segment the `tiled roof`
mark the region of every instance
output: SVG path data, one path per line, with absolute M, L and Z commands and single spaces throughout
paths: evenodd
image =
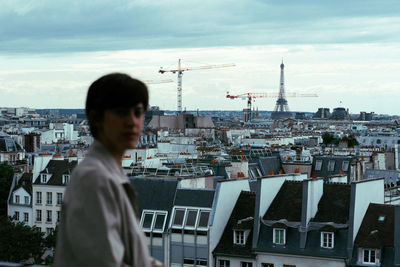
M 350 184 L 334 183 L 324 183 L 323 188 L 323 194 L 319 202 L 318 206 L 318 210 L 315 216 L 312 220 L 314 222 L 326 222 L 343 223 L 348 223 L 349 217 L 350 197 L 351 189 Z
M 217 246 L 214 251 L 215 254 L 229 255 L 244 256 L 250 257 L 252 254 L 251 250 L 253 237 L 253 230 L 255 202 L 256 196 L 254 192 L 242 191 L 237 201 L 227 224 L 225 228 L 222 236 Z M 250 230 L 247 240 L 245 245 L 233 245 L 233 231 L 236 230 Z
M 41 173 L 47 173 L 52 174 L 51 178 L 49 180 L 46 184 L 47 185 L 64 185 L 62 182 L 62 175 L 64 174 L 68 174 L 72 173 L 73 168 L 77 165 L 77 161 L 70 161 L 67 159 L 63 160 L 50 160 L 46 167 Z M 40 176 L 35 180 L 34 184 L 38 184 L 36 185 L 42 184 L 41 181 Z
M 379 204 L 375 204 L 371 203 L 368 208 L 356 237 L 355 242 L 359 247 L 368 248 L 394 247 L 394 206 L 390 205 Z
M 296 181 L 285 181 L 267 211 L 263 217 L 264 220 L 276 220 L 285 219 L 288 221 L 301 221 L 302 199 L 302 182 Z

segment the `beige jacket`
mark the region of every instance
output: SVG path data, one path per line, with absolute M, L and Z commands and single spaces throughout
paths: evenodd
M 59 228 L 54 266 L 58 267 L 87 266 L 105 267 L 111 266 L 151 266 L 151 260 L 145 240 L 133 208 L 134 193 L 127 178 L 122 169 L 104 146 L 95 140 L 87 156 L 73 171 L 70 182 L 66 189 Z

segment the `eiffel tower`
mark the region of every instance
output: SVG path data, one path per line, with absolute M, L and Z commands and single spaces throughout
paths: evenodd
M 293 113 L 289 112 L 289 110 L 288 103 L 286 99 L 285 93 L 284 76 L 284 68 L 283 59 L 282 62 L 280 66 L 281 70 L 280 77 L 280 86 L 278 100 L 276 101 L 276 105 L 274 110 L 271 115 L 271 119 L 280 119 L 291 118 Z

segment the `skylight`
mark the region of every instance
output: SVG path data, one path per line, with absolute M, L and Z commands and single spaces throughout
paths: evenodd
M 381 215 L 378 217 L 378 221 L 381 222 L 385 221 L 386 216 L 385 215 Z

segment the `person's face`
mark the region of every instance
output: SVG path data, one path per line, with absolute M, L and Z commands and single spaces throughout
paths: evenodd
M 144 120 L 144 108 L 142 102 L 132 108 L 114 108 L 105 110 L 103 120 L 99 124 L 99 138 L 102 143 L 112 151 L 123 153 L 127 149 L 131 149 L 135 148 L 142 132 Z

